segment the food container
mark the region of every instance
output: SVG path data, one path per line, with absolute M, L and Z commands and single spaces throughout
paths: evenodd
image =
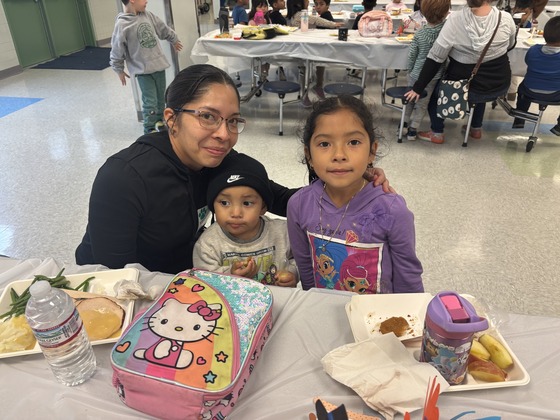
M 420 361 L 432 364 L 451 385 L 461 384 L 465 377 L 470 349 L 475 333 L 488 329 L 488 321 L 476 314 L 476 310 L 470 303 L 455 292 L 445 291 L 437 294 L 429 303 L 426 314 L 420 357 Z

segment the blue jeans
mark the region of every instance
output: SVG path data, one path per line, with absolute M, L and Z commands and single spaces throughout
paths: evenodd
M 155 130 L 155 124 L 159 121 L 163 121 L 163 112 L 165 105 L 165 91 L 166 85 L 165 70 L 149 74 L 141 74 L 136 76 L 142 95 L 142 109 L 144 132 L 145 133 Z
M 476 104 L 473 111 L 473 117 L 471 123 L 471 128 L 481 128 L 485 110 L 486 102 L 490 102 L 507 93 L 507 86 L 503 92 L 493 93 L 491 94 L 479 93 L 469 90 L 469 104 Z M 433 91 L 428 107 L 428 111 L 430 118 L 432 132 L 440 134 L 444 132 L 444 119 L 437 117 L 437 101 L 439 89 L 439 82 Z

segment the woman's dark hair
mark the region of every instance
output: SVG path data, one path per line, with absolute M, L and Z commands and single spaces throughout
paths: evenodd
M 237 90 L 235 83 L 227 73 L 220 69 L 211 65 L 205 64 L 198 64 L 186 68 L 179 72 L 166 90 L 165 95 L 165 100 L 167 108 L 175 109 L 183 107 L 184 104 L 195 101 L 201 97 L 209 90 L 209 86 L 213 84 L 222 84 L 231 86 L 235 90 L 239 103 L 240 101 L 240 96 Z
M 370 142 L 370 149 L 378 138 L 374 124 L 374 118 L 372 113 L 366 104 L 362 100 L 350 95 L 342 95 L 337 97 L 328 97 L 327 99 L 320 101 L 314 103 L 312 110 L 306 121 L 300 140 L 303 145 L 305 150 L 309 150 L 312 137 L 316 129 L 317 119 L 321 116 L 331 114 L 343 109 L 347 109 L 355 114 L 362 123 L 365 130 L 368 135 Z M 309 181 L 319 178 L 309 164 L 308 160 L 305 156 L 303 162 L 306 164 L 309 172 Z
M 543 33 L 544 38 L 547 44 L 560 44 L 560 16 L 555 16 L 550 19 L 545 25 Z
M 304 6 L 303 3 L 305 2 L 302 0 L 287 0 L 286 9 L 287 7 L 287 19 L 291 19 L 296 13 L 302 10 L 303 10 Z

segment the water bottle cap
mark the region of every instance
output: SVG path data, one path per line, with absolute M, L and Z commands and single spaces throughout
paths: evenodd
M 437 294 L 428 305 L 427 314 L 427 318 L 431 324 L 436 326 L 444 332 L 452 334 L 471 334 L 475 332 L 484 330 L 488 328 L 488 322 L 485 318 L 478 316 L 473 306 L 465 299 L 456 293 L 449 291 L 445 291 Z
M 29 291 L 32 297 L 37 298 L 41 298 L 47 295 L 51 289 L 51 286 L 49 282 L 44 280 L 42 280 L 35 283 L 30 287 Z

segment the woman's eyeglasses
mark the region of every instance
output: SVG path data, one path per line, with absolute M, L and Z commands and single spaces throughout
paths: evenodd
M 174 112 L 183 112 L 191 114 L 197 117 L 201 127 L 215 130 L 219 128 L 224 120 L 228 131 L 233 134 L 238 134 L 242 132 L 245 127 L 246 121 L 244 118 L 239 117 L 225 118 L 213 112 L 180 108 L 176 108 Z

